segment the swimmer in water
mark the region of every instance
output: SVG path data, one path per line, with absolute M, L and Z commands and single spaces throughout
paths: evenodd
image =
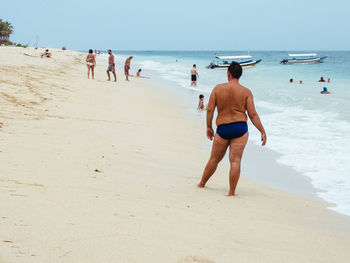
M 319 93 L 324 94 L 331 94 L 331 91 L 330 93 L 326 87 L 325 87 L 322 89 L 324 90 Z

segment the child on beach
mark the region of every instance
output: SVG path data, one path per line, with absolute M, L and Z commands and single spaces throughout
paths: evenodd
M 136 74 L 136 77 L 141 78 L 148 78 L 150 77 L 142 76 L 141 75 L 141 71 L 143 70 L 139 69 Z
M 197 110 L 204 110 L 205 109 L 204 102 L 204 95 L 200 94 L 199 97 L 199 101 L 198 105 Z

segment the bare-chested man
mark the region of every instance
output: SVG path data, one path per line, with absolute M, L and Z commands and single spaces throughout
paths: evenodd
M 87 73 L 89 79 L 90 73 L 90 69 L 92 74 L 92 79 L 94 79 L 94 69 L 96 65 L 95 56 L 92 49 L 91 50 L 90 48 L 89 53 L 86 58 L 88 72 Z
M 196 68 L 196 64 L 194 64 L 192 69 L 191 70 L 191 86 L 196 86 L 197 84 L 197 77 L 199 77 L 199 75 Z
M 128 76 L 129 78 L 129 74 L 131 59 L 134 57 L 132 56 L 131 56 L 127 58 L 125 62 L 124 70 L 126 78 L 126 81 L 129 81 Z
M 242 155 L 248 139 L 247 112 L 250 119 L 256 128 L 260 131 L 261 135 L 262 145 L 266 145 L 266 134 L 255 108 L 251 91 L 240 84 L 239 79 L 242 74 L 242 68 L 238 63 L 232 62 L 229 67 L 227 72 L 228 82 L 216 86 L 212 91 L 207 109 L 207 130 L 206 132 L 208 139 L 212 140 L 214 138 L 211 155 L 203 173 L 201 180 L 198 187 L 203 188 L 216 169 L 218 164 L 224 156 L 229 146 L 230 174 L 229 179 L 230 185 L 229 196 L 234 196 L 236 188 L 240 175 L 240 168 Z M 216 121 L 217 129 L 215 136 L 212 127 L 213 114 L 216 107 L 218 114 Z
M 115 70 L 114 55 L 113 55 L 111 50 L 109 48 L 108 52 L 109 56 L 108 62 L 109 64 L 107 69 L 108 81 L 110 81 L 110 70 L 113 73 L 114 77 L 114 81 L 117 82 L 117 80 Z

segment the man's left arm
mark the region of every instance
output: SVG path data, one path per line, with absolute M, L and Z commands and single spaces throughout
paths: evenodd
M 215 91 L 216 93 L 216 88 L 214 88 L 210 96 L 209 101 L 207 108 L 207 117 L 206 115 L 207 123 L 207 128 L 206 132 L 207 134 L 207 138 L 210 140 L 212 140 L 214 136 L 214 132 L 212 128 L 212 124 L 214 111 L 216 106 L 216 96 Z

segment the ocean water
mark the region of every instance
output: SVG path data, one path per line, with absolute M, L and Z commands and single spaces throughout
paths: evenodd
M 241 83 L 253 91 L 256 106 L 268 136 L 268 142 L 267 147 L 281 154 L 277 161 L 282 164 L 290 166 L 310 179 L 315 188 L 319 189 L 318 195 L 323 199 L 336 205 L 329 208 L 350 216 L 350 52 L 332 51 L 316 52 L 321 56 L 328 56 L 324 63 L 293 65 L 283 65 L 278 63 L 293 50 L 289 51 L 257 51 L 249 53 L 256 59 L 261 58 L 262 62 L 256 66 L 244 70 Z M 117 65 L 122 65 L 127 56 L 134 55 L 131 71 L 134 75 L 137 69 L 141 67 L 143 75 L 170 81 L 180 89 L 192 89 L 205 95 L 207 102 L 208 96 L 215 85 L 226 81 L 226 70 L 214 70 L 205 68 L 214 58 L 215 54 L 222 55 L 241 55 L 247 53 L 234 51 L 125 51 L 116 53 Z M 199 73 L 198 87 L 190 87 L 190 69 L 195 62 Z M 256 143 L 260 143 L 258 131 L 250 124 L 250 139 Z M 332 79 L 330 83 L 318 83 L 321 76 Z M 327 95 L 319 94 L 325 85 L 332 94 Z M 302 80 L 305 84 L 289 83 L 291 77 L 296 82 Z

